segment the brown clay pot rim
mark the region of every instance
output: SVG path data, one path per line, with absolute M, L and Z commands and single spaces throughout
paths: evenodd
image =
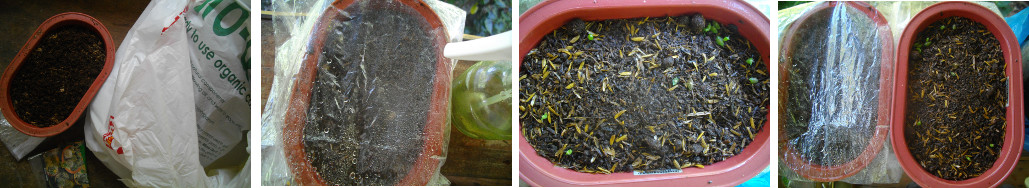
M 877 34 L 880 38 L 882 48 L 881 55 L 880 85 L 878 111 L 887 113 L 878 113 L 877 124 L 873 134 L 862 153 L 853 159 L 840 165 L 828 166 L 813 163 L 803 158 L 793 146 L 789 144 L 780 117 L 779 130 L 779 156 L 788 167 L 802 177 L 816 181 L 824 182 L 841 180 L 857 173 L 867 166 L 877 155 L 888 136 L 890 117 L 893 113 L 888 113 L 892 109 L 893 95 L 893 68 L 895 63 L 892 33 L 886 20 L 875 8 L 864 2 L 849 2 L 827 2 L 816 5 L 806 12 L 791 25 L 785 35 L 781 51 L 784 55 L 790 53 L 794 35 L 808 18 L 827 9 L 832 9 L 837 6 L 847 6 L 860 11 L 870 18 L 876 26 Z M 783 63 L 779 63 L 779 75 L 780 91 L 784 91 L 788 86 L 787 82 L 789 75 L 787 71 L 790 67 Z M 780 115 L 788 103 L 785 99 L 788 94 L 780 93 Z
M 520 18 L 519 39 L 519 63 L 526 54 L 537 45 L 543 36 L 571 19 L 596 20 L 635 18 L 644 17 L 675 16 L 686 14 L 703 13 L 707 19 L 713 19 L 722 23 L 731 23 L 737 25 L 741 34 L 756 46 L 767 69 L 769 58 L 769 20 L 754 7 L 742 1 L 699 0 L 691 1 L 669 0 L 603 1 L 544 1 L 524 13 Z M 739 154 L 722 161 L 700 168 L 684 168 L 681 173 L 646 175 L 637 176 L 632 173 L 594 174 L 577 172 L 573 170 L 556 167 L 549 161 L 539 156 L 518 128 L 519 156 L 520 160 L 519 169 L 520 178 L 533 186 L 728 186 L 741 184 L 769 166 L 770 142 L 770 122 L 766 122 L 761 130 L 756 133 L 755 140 L 751 143 Z
M 999 185 L 1013 170 L 1020 156 L 1024 139 L 1022 89 L 1021 57 L 1018 43 L 1012 30 L 1002 18 L 988 9 L 974 3 L 962 2 L 942 2 L 930 6 L 916 15 L 904 30 L 899 43 L 898 62 L 896 74 L 897 79 L 894 116 L 891 137 L 894 144 L 894 150 L 902 167 L 912 180 L 922 186 L 931 187 L 993 187 Z M 982 24 L 997 38 L 1003 51 L 1007 66 L 1005 71 L 1008 78 L 1008 106 L 1006 112 L 1006 129 L 1000 155 L 991 168 L 978 177 L 959 181 L 945 180 L 935 176 L 924 170 L 913 158 L 906 143 L 904 136 L 907 84 L 908 59 L 912 42 L 922 30 L 930 24 L 940 19 L 955 16 L 965 17 Z
M 79 120 L 81 116 L 111 72 L 115 58 L 115 48 L 113 40 L 107 29 L 100 21 L 86 14 L 75 12 L 65 12 L 53 16 L 49 18 L 40 25 L 6 68 L 0 81 L 0 110 L 9 123 L 17 130 L 25 134 L 36 137 L 49 137 L 60 133 L 66 130 Z M 14 111 L 13 103 L 9 92 L 10 84 L 14 75 L 20 68 L 24 60 L 28 55 L 34 49 L 41 38 L 53 28 L 57 28 L 72 25 L 82 26 L 92 30 L 98 34 L 104 42 L 104 47 L 106 51 L 105 63 L 101 72 L 94 80 L 89 88 L 79 101 L 71 114 L 58 124 L 47 127 L 37 127 L 26 122 L 19 117 Z
M 339 15 L 340 12 L 357 0 L 337 0 L 319 17 L 319 21 L 312 32 L 314 37 L 306 58 L 296 78 L 286 114 L 282 137 L 285 155 L 294 180 L 301 185 L 325 185 L 326 183 L 307 159 L 302 140 L 305 121 L 312 86 L 317 76 L 317 65 L 327 34 L 326 26 Z M 426 185 L 432 177 L 431 174 L 436 173 L 442 160 L 431 156 L 442 156 L 444 144 L 429 142 L 434 141 L 441 142 L 445 140 L 444 136 L 447 126 L 451 76 L 449 68 L 450 61 L 443 57 L 443 47 L 446 43 L 447 33 L 439 19 L 429 6 L 420 0 L 396 0 L 414 9 L 429 22 L 431 28 L 442 31 L 435 39 L 439 47 L 437 55 L 436 70 L 433 83 L 432 103 L 430 104 L 427 122 L 424 128 L 425 143 L 420 154 L 405 177 L 398 181 L 397 185 Z

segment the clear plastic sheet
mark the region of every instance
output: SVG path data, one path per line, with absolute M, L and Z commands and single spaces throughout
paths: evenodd
M 892 61 L 893 55 L 884 55 L 884 48 L 895 48 L 886 44 L 894 41 L 884 41 L 890 35 L 888 25 L 875 23 L 879 13 L 868 14 L 859 8 L 842 3 L 821 2 L 806 4 L 780 12 L 780 67 L 781 82 L 779 92 L 780 163 L 779 174 L 792 180 L 813 181 L 807 177 L 825 178 L 816 180 L 822 181 L 847 177 L 844 182 L 861 184 L 896 183 L 903 173 L 891 151 L 886 136 L 889 124 L 890 104 L 892 97 L 892 76 L 880 76 L 893 74 L 893 65 L 883 61 Z M 848 178 L 846 171 L 851 169 L 860 171 Z
M 40 144 L 46 139 L 46 138 L 29 136 L 12 127 L 12 126 L 4 117 L 0 116 L 0 141 L 2 141 L 13 157 L 17 160 L 21 160 Z
M 465 15 L 463 11 L 451 5 L 434 0 L 426 1 L 424 5 L 414 1 L 416 6 L 428 5 L 442 21 L 442 27 L 435 27 L 425 21 L 415 9 L 397 0 L 373 0 L 355 1 L 342 10 L 335 8 L 351 2 L 320 1 L 293 1 L 273 3 L 276 48 L 275 75 L 262 120 L 262 185 L 308 185 L 312 184 L 345 185 L 444 185 L 449 184 L 438 172 L 446 157 L 446 147 L 449 136 L 449 91 L 453 66 L 456 61 L 441 57 L 445 43 L 460 40 Z M 314 168 L 308 169 L 301 167 L 308 164 Z M 304 127 L 292 130 L 291 125 Z

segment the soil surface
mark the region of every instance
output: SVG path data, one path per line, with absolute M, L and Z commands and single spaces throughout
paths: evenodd
M 356 7 L 379 5 L 365 5 L 356 3 L 348 8 L 349 18 L 342 18 L 331 24 L 317 68 L 318 74 L 312 90 L 307 123 L 304 130 L 304 144 L 307 158 L 328 185 L 393 185 L 406 176 L 422 150 L 424 141 L 423 129 L 426 124 L 433 87 L 433 80 L 441 46 L 435 45 L 436 32 L 430 32 L 428 23 L 410 8 L 392 4 L 385 8 L 399 11 L 366 11 Z
M 537 47 L 525 55 L 520 72 L 520 107 L 521 132 L 538 154 L 558 166 L 589 173 L 665 170 L 703 166 L 724 160 L 740 153 L 754 138 L 767 120 L 769 102 L 768 73 L 755 47 L 738 33 L 736 26 L 717 23 L 697 15 L 594 21 L 573 20 L 545 36 Z
M 38 127 L 49 127 L 59 123 L 69 116 L 85 94 L 93 82 L 103 69 L 106 57 L 105 44 L 99 34 L 86 28 L 75 26 L 66 26 L 52 30 L 39 39 L 38 45 L 28 54 L 20 68 L 16 72 L 11 81 L 9 93 L 16 113 L 23 121 Z
M 905 118 L 905 139 L 913 156 L 925 170 L 938 177 L 949 180 L 963 180 L 977 177 L 990 168 L 997 159 L 1003 145 L 1006 119 L 1007 90 L 1008 86 L 1005 70 L 1006 64 L 998 40 L 981 24 L 963 17 L 950 17 L 934 22 L 918 35 L 912 48 L 908 82 L 907 111 Z
M 780 142 L 780 148 L 792 148 L 803 159 L 810 163 L 825 166 L 835 166 L 851 161 L 862 153 L 866 148 L 877 124 L 879 101 L 882 49 L 875 23 L 861 12 L 846 6 L 821 10 L 799 23 L 789 46 L 783 46 L 790 49 L 781 62 L 787 66 L 786 81 L 779 86 L 786 92 L 780 94 L 781 101 L 780 126 L 788 140 Z

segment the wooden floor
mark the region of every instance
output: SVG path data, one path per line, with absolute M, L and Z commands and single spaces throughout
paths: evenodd
M 1020 156 L 1020 158 L 1013 171 L 1004 181 L 1004 184 L 1011 185 L 1015 187 L 1026 187 L 1026 179 L 1029 178 L 1029 156 L 1029 152 L 1023 151 Z

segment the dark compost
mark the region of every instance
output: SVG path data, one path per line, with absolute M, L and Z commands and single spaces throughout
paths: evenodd
M 521 132 L 538 154 L 559 166 L 586 173 L 603 173 L 676 169 L 703 166 L 724 160 L 738 154 L 752 141 L 767 120 L 769 97 L 767 66 L 762 63 L 756 47 L 739 34 L 735 25 L 728 25 L 705 19 L 701 14 L 683 16 L 592 21 L 573 20 L 545 36 L 536 47 L 525 56 L 520 69 L 520 107 Z
M 100 35 L 94 31 L 80 26 L 63 26 L 50 31 L 41 38 L 34 49 L 28 54 L 21 66 L 14 74 L 11 81 L 9 93 L 16 113 L 23 121 L 38 127 L 49 127 L 59 123 L 69 116 L 102 70 L 106 59 L 106 51 L 104 42 Z
M 964 17 L 951 17 L 942 19 L 931 24 L 915 38 L 911 54 L 907 93 L 907 111 L 905 115 L 905 140 L 914 158 L 925 170 L 938 177 L 949 180 L 963 180 L 977 177 L 990 168 L 997 159 L 1003 144 L 1005 131 L 1008 83 L 1005 74 L 1006 63 L 999 43 L 992 33 L 981 24 Z

